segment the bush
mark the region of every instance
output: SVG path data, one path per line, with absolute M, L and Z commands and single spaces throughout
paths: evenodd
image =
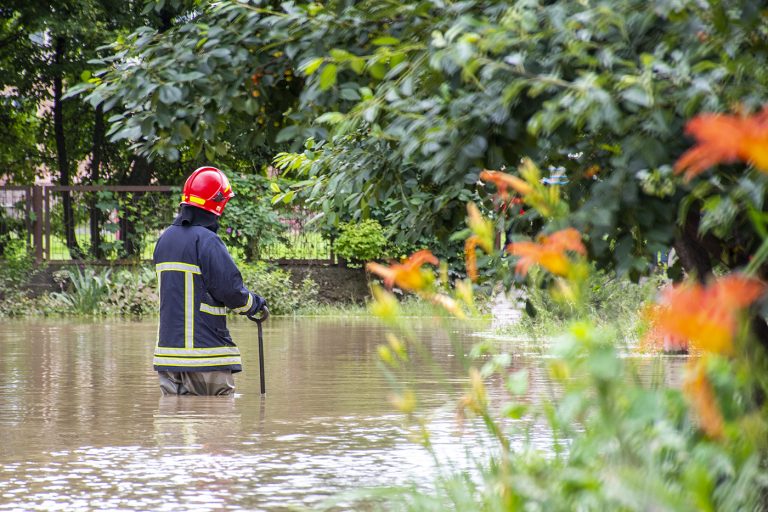
M 385 258 L 388 256 L 388 241 L 380 224 L 374 220 L 369 219 L 356 223 L 345 223 L 341 225 L 339 237 L 334 241 L 334 249 L 337 255 L 343 258 L 354 261 L 367 261 Z
M 290 272 L 280 269 L 270 269 L 264 262 L 255 264 L 241 264 L 240 268 L 245 285 L 251 290 L 266 299 L 271 313 L 275 315 L 283 315 L 295 313 L 302 307 L 312 306 L 316 301 L 317 293 L 317 284 L 310 278 L 305 278 L 298 287 L 291 280 Z
M 157 314 L 159 301 L 157 286 L 157 275 L 154 269 L 148 266 L 143 266 L 132 268 L 126 268 L 118 270 L 112 274 L 110 292 L 106 299 L 105 309 L 109 314 L 140 317 L 148 315 Z
M 0 266 L 0 317 L 18 317 L 42 313 L 41 307 L 43 307 L 40 300 L 35 299 L 26 285 L 41 268 L 35 268 L 34 260 L 28 249 L 25 241 L 20 239 L 10 239 L 5 247 L 2 262 Z
M 6 250 L 13 247 L 15 242 L 22 241 L 24 229 L 25 227 L 22 220 L 11 217 L 7 212 L 5 208 L 0 208 L 0 256 L 9 256 L 5 254 Z
M 107 269 L 98 273 L 92 268 L 85 268 L 81 271 L 79 267 L 72 270 L 65 270 L 55 277 L 60 280 L 62 285 L 67 285 L 67 290 L 60 292 L 51 293 L 51 299 L 64 306 L 69 312 L 86 315 L 92 315 L 98 312 L 104 312 L 104 302 L 111 289 L 110 275 L 112 269 Z
M 637 332 L 639 316 L 638 312 L 646 302 L 652 299 L 666 280 L 663 276 L 658 275 L 645 279 L 639 283 L 633 283 L 625 276 L 619 276 L 614 272 L 594 269 L 585 282 L 585 301 L 590 317 L 599 325 L 611 325 L 620 329 L 627 337 Z M 541 279 L 543 273 L 534 268 L 530 275 L 533 283 L 525 288 L 525 315 L 518 326 L 513 326 L 512 330 L 522 329 L 527 332 L 538 334 L 552 334 L 560 332 L 567 327 L 574 313 L 571 306 L 554 299 L 547 286 L 549 281 Z

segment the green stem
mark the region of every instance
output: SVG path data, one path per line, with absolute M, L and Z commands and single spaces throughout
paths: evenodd
M 755 276 L 757 271 L 768 258 L 768 238 L 766 238 L 754 254 L 751 260 L 747 266 L 744 272 L 746 276 L 751 277 Z

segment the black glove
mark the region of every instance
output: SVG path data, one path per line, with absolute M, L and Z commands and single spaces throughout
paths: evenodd
M 251 292 L 251 294 L 253 301 L 252 307 L 245 313 L 248 318 L 253 319 L 264 319 L 268 316 L 268 312 L 266 300 L 262 297 Z

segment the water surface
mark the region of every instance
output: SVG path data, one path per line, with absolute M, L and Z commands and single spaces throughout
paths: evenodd
M 385 328 L 370 320 L 275 319 L 265 324 L 267 396 L 260 396 L 255 324 L 237 319 L 231 323 L 231 330 L 243 353 L 245 371 L 236 375 L 236 397 L 161 397 L 152 365 L 152 352 L 157 326 L 155 322 L 5 321 L 0 328 L 0 510 L 282 510 L 297 506 L 313 507 L 330 495 L 346 489 L 429 480 L 434 463 L 425 451 L 409 440 L 403 417 L 386 401 L 391 389 L 376 361 L 376 347 L 384 341 Z M 441 455 L 458 460 L 483 441 L 481 435 L 466 428 L 460 438 L 454 405 L 464 380 L 461 357 L 478 338 L 469 331 L 454 331 L 455 344 L 428 319 L 413 327 L 436 363 L 437 373 L 426 367 L 415 375 L 419 383 L 421 409 L 430 412 L 430 431 Z M 544 370 L 532 372 L 530 400 L 550 390 Z M 524 366 L 537 354 L 522 352 L 514 359 L 514 367 Z M 501 381 L 488 383 L 491 394 L 503 393 Z

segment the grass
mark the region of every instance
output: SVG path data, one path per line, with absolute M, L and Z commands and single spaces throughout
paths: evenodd
M 654 298 L 658 291 L 668 280 L 659 273 L 636 283 L 610 273 L 595 272 L 587 283 L 586 315 L 598 326 L 610 326 L 616 329 L 624 339 L 633 340 L 638 338 L 642 329 L 642 312 L 645 304 Z M 538 338 L 554 336 L 563 332 L 572 320 L 573 313 L 554 301 L 547 288 L 531 287 L 527 289 L 528 310 L 535 316 L 524 312 L 520 322 L 500 328 L 498 333 L 515 337 L 529 337 Z
M 364 304 L 336 304 L 318 303 L 303 307 L 296 311 L 293 316 L 310 317 L 370 317 L 369 300 Z M 414 317 L 422 317 L 426 318 L 435 316 L 435 306 L 413 296 L 407 296 L 400 303 L 401 314 L 399 316 L 403 318 Z

